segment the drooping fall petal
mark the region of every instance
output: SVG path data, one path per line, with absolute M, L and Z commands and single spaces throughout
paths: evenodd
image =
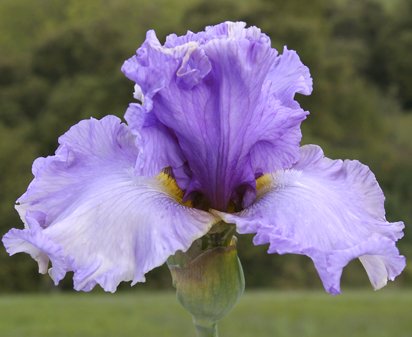
M 235 223 L 240 233 L 256 233 L 254 244 L 269 244 L 269 253 L 291 253 L 307 255 L 312 259 L 327 291 L 331 293 L 339 293 L 342 269 L 353 259 L 359 258 L 366 270 L 374 288 L 378 289 L 384 286 L 388 280 L 393 280 L 405 268 L 405 260 L 396 247 L 395 242 L 403 236 L 402 230 L 404 226 L 402 222 L 391 223 L 385 220 L 384 196 L 373 174 L 368 167 L 357 161 L 345 160 L 332 160 L 324 157 L 322 150 L 316 145 L 302 146 L 300 160 L 290 169 L 276 171 L 268 177 L 270 183 L 261 190 L 257 199 L 250 207 L 236 214 L 217 212 L 226 222 Z
M 21 252 L 29 253 L 39 264 L 39 272 L 46 273 L 50 259 L 53 266 L 49 273 L 57 284 L 68 271 L 74 271 L 74 289 L 88 291 L 98 284 L 108 291 L 115 291 L 120 281 L 143 282 L 148 271 L 164 263 L 168 257 L 178 250 L 186 251 L 193 241 L 207 233 L 215 219 L 211 214 L 183 206 L 178 190 L 167 176 L 145 178 L 135 174 L 135 164 L 137 153 L 134 137 L 126 126 L 117 117 L 109 116 L 99 120 L 85 120 L 74 126 L 58 140 L 60 145 L 54 156 L 37 159 L 33 166 L 34 179 L 26 192 L 18 201 L 17 209 L 25 225 L 25 230 L 12 229 L 3 238 L 3 243 L 10 254 Z

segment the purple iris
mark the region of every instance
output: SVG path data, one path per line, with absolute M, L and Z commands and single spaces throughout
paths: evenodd
M 18 199 L 16 208 L 25 224 L 24 230 L 12 229 L 2 238 L 8 253 L 27 252 L 38 262 L 40 273 L 47 273 L 50 259 L 52 266 L 48 272 L 57 284 L 69 270 L 74 272 L 74 289 L 88 291 L 98 284 L 112 293 L 121 281 L 143 282 L 147 272 L 162 264 L 177 251 L 186 251 L 195 240 L 205 235 L 214 224 L 222 220 L 235 225 L 238 233 L 256 233 L 254 244 L 269 244 L 269 253 L 291 253 L 307 255 L 312 259 L 328 293 L 339 293 L 342 269 L 354 258 L 360 259 L 374 288 L 380 288 L 399 274 L 406 265 L 394 243 L 402 236 L 403 222 L 388 223 L 385 218 L 384 196 L 372 172 L 358 161 L 327 159 L 317 145 L 300 146 L 301 135 L 300 126 L 307 114 L 294 99 L 296 93 L 308 95 L 312 92 L 312 78 L 296 53 L 285 48 L 281 54 L 271 47 L 270 39 L 256 27 L 245 28 L 245 23 L 226 22 L 197 33 L 188 32 L 185 36 L 169 35 L 162 46 L 153 31 L 148 31 L 146 40 L 133 57 L 124 63 L 122 70 L 135 84 L 135 98 L 141 102 L 131 103 L 125 115 L 126 125 L 114 116 L 81 121 L 59 139 L 59 146 L 54 156 L 37 159 L 33 165 L 34 178 L 27 191 Z

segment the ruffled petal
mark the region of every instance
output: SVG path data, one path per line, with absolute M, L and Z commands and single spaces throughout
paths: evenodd
M 313 84 L 308 68 L 302 64 L 299 57 L 295 51 L 286 49 L 288 48 L 284 46 L 283 54 L 279 56 L 278 60 L 272 67 L 268 76 L 272 85 L 274 86 L 273 91 L 278 99 L 279 99 L 285 104 L 287 104 L 293 107 L 298 107 L 297 103 L 294 99 L 294 94 L 299 93 L 306 95 L 311 95 Z
M 403 236 L 403 222 L 390 223 L 385 220 L 384 196 L 373 174 L 368 167 L 357 161 L 332 160 L 324 157 L 322 150 L 317 145 L 302 146 L 300 160 L 290 169 L 277 171 L 269 176 L 270 183 L 261 189 L 255 203 L 240 213 L 230 214 L 212 211 L 228 223 L 235 223 L 240 233 L 256 233 L 254 244 L 269 244 L 269 253 L 293 253 L 307 255 L 312 259 L 327 291 L 334 294 L 340 292 L 340 279 L 343 268 L 354 258 L 360 258 L 375 289 L 383 287 L 388 279 L 393 280 L 405 268 L 405 260 L 396 247 L 395 242 Z
M 57 284 L 69 270 L 74 272 L 74 289 L 88 291 L 98 284 L 106 290 L 113 292 L 121 281 L 143 282 L 145 273 L 164 263 L 169 256 L 179 250 L 186 251 L 193 241 L 206 233 L 214 222 L 214 216 L 202 211 L 186 207 L 180 203 L 182 198 L 173 181 L 165 175 L 149 178 L 137 176 L 134 167 L 138 151 L 134 144 L 135 140 L 125 124 L 121 124 L 119 118 L 108 116 L 99 121 L 93 119 L 80 122 L 59 139 L 60 145 L 54 156 L 37 159 L 33 166 L 34 179 L 27 191 L 18 201 L 17 209 L 25 224 L 25 230 L 12 229 L 3 238 L 3 243 L 10 254 L 21 252 L 29 253 L 38 263 L 40 272 L 45 273 L 50 259 L 52 266 L 49 273 Z
M 133 57 L 126 61 L 122 69 L 127 76 L 138 84 L 144 98 L 144 103 L 140 109 L 130 110 L 125 117 L 136 134 L 143 134 L 147 124 L 134 122 L 138 120 L 150 120 L 150 125 L 163 130 L 167 129 L 176 147 L 174 152 L 158 147 L 154 157 L 157 167 L 168 166 L 180 171 L 176 175 L 186 172 L 186 179 L 179 179 L 187 194 L 196 191 L 206 196 L 210 205 L 221 210 L 226 209 L 230 200 L 242 200 L 242 195 L 249 190 L 249 195 L 255 193 L 255 177 L 265 172 L 289 167 L 299 158 L 300 124 L 308 115 L 294 99 L 295 93 L 311 94 L 312 84 L 308 69 L 300 61 L 295 52 L 285 49 L 283 55 L 278 55 L 277 51 L 271 48 L 270 39 L 256 27 L 245 28 L 245 23 L 226 22 L 196 34 L 191 32 L 182 37 L 170 35 L 163 47 L 152 32 L 148 33 L 146 41 Z M 139 173 L 151 174 L 147 162 L 138 163 Z M 186 169 L 182 170 L 183 162 L 173 160 L 177 155 L 185 161 Z
M 129 123 L 135 126 L 131 131 L 135 137 L 135 141 L 138 152 L 136 163 L 136 172 L 141 175 L 150 176 L 157 175 L 163 168 L 170 166 L 175 168 L 179 168 L 185 164 L 184 156 L 177 142 L 173 132 L 157 120 L 154 115 L 147 115 L 147 118 L 143 118 L 144 114 L 140 114 L 142 106 L 134 103 L 129 105 L 125 116 Z M 137 126 L 139 131 L 135 131 Z

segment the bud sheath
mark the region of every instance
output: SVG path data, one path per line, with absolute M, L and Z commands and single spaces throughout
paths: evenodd
M 202 252 L 194 258 L 184 259 L 179 259 L 183 263 L 173 264 L 172 262 L 176 263 L 176 259 L 171 259 L 168 264 L 173 278 L 173 284 L 177 292 L 177 297 L 182 306 L 192 314 L 199 337 L 213 336 L 217 337 L 217 322 L 225 316 L 232 308 L 236 303 L 244 291 L 244 280 L 243 271 L 239 260 L 237 254 L 235 239 L 233 239 L 228 247 L 221 246 L 210 248 Z

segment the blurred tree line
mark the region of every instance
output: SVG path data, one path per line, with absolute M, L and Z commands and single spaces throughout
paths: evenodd
M 402 219 L 407 224 L 412 222 L 412 57 L 412 2 L 408 0 L 363 0 L 308 1 L 258 0 L 254 1 L 230 0 L 65 0 L 1 0 L 0 5 L 0 235 L 10 228 L 23 226 L 12 206 L 31 180 L 30 166 L 35 157 L 51 155 L 57 146 L 57 138 L 73 124 L 85 118 L 115 114 L 121 117 L 132 98 L 133 86 L 120 72 L 121 65 L 143 41 L 146 30 L 154 28 L 161 40 L 169 33 L 183 34 L 187 30 L 198 31 L 209 25 L 228 20 L 240 20 L 259 27 L 272 38 L 273 46 L 281 51 L 284 45 L 296 50 L 309 68 L 314 79 L 313 96 L 298 98 L 311 115 L 303 124 L 304 143 L 320 143 L 328 156 L 334 158 L 358 158 L 374 171 L 387 197 L 386 204 L 389 221 Z M 306 257 L 266 255 L 266 247 L 253 247 L 250 236 L 240 237 L 239 248 L 248 286 L 289 287 L 322 287 L 311 263 Z M 18 255 L 11 258 L 0 248 L 0 292 L 44 289 L 49 287 L 49 280 L 37 274 L 36 265 L 28 256 Z M 343 274 L 343 285 L 364 286 L 369 282 L 359 263 L 353 261 Z M 170 286 L 170 278 L 164 267 L 149 274 L 149 283 L 142 288 Z M 404 255 L 412 257 L 412 238 L 407 227 L 400 246 Z M 408 267 L 395 286 L 407 285 L 412 280 L 412 268 Z M 68 276 L 61 288 L 70 288 L 71 281 Z

